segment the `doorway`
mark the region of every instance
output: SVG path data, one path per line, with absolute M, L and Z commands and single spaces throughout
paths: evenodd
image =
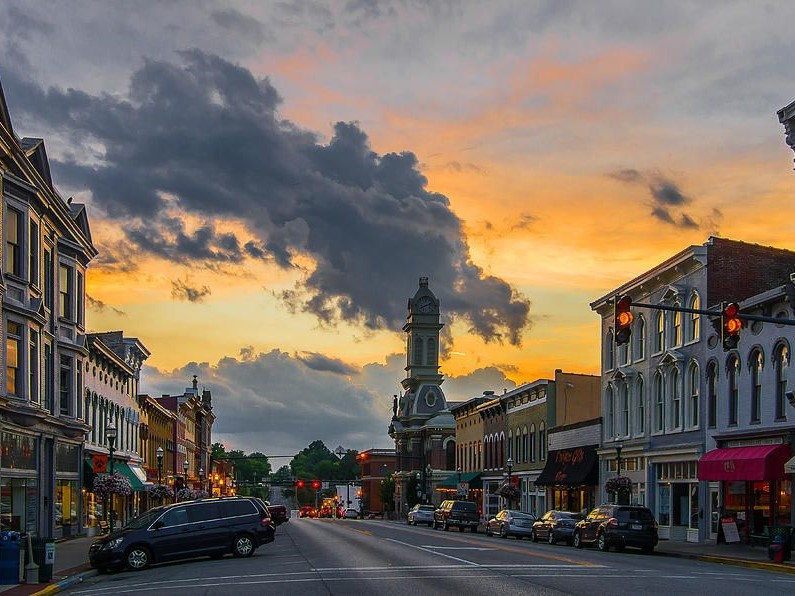
M 709 516 L 710 524 L 709 529 L 710 533 L 709 536 L 711 540 L 717 540 L 720 518 L 720 492 L 719 487 L 711 485 L 709 489 Z

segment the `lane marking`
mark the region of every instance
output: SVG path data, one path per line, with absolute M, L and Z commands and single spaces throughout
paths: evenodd
M 422 545 L 423 547 L 428 548 L 432 548 L 440 550 L 463 550 L 486 551 L 492 551 L 496 550 L 495 548 L 485 547 L 468 547 L 460 546 L 462 547 L 454 546 L 444 546 L 426 545 Z
M 414 545 L 390 538 L 386 538 L 385 540 L 388 541 L 419 550 L 436 555 L 437 556 L 448 558 L 454 560 L 473 566 L 477 567 L 481 567 L 481 565 L 477 563 L 464 559 L 441 553 L 422 547 L 423 546 Z

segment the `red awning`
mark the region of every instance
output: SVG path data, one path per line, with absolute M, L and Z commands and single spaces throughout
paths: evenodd
M 789 444 L 779 444 L 715 449 L 707 453 L 699 459 L 698 472 L 698 479 L 708 481 L 750 481 L 781 480 L 785 479 L 784 465 L 791 455 L 791 450 Z

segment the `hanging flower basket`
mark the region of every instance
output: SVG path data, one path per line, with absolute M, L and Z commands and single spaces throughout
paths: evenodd
M 210 496 L 208 492 L 204 490 L 195 490 L 197 491 L 193 491 L 193 499 L 198 499 L 207 498 Z
M 504 483 L 497 489 L 496 494 L 502 497 L 511 501 L 519 499 L 521 495 L 519 489 L 514 484 Z
M 127 478 L 117 471 L 112 474 L 100 474 L 95 477 L 93 487 L 93 491 L 98 498 L 104 498 L 105 496 L 112 495 L 129 496 L 132 492 L 132 486 L 128 478 Z
M 161 484 L 157 484 L 148 488 L 148 494 L 153 498 L 162 499 L 167 498 L 171 499 L 174 495 L 173 490 L 169 486 Z
M 625 476 L 610 477 L 605 483 L 605 490 L 609 493 L 627 493 L 632 491 L 632 483 L 631 479 Z
M 195 498 L 193 489 L 185 488 L 181 488 L 177 493 L 177 499 L 181 501 L 188 500 L 194 500 Z

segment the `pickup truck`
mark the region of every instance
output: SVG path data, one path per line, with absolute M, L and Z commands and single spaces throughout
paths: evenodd
M 282 505 L 272 505 L 269 501 L 265 501 L 261 499 L 258 499 L 267 510 L 273 523 L 277 526 L 289 521 L 289 512 L 286 506 Z
M 468 526 L 472 533 L 477 533 L 479 521 L 479 515 L 476 503 L 468 501 L 445 500 L 441 504 L 434 512 L 433 528 L 442 527 L 445 531 L 454 526 L 458 528 L 462 533 Z

